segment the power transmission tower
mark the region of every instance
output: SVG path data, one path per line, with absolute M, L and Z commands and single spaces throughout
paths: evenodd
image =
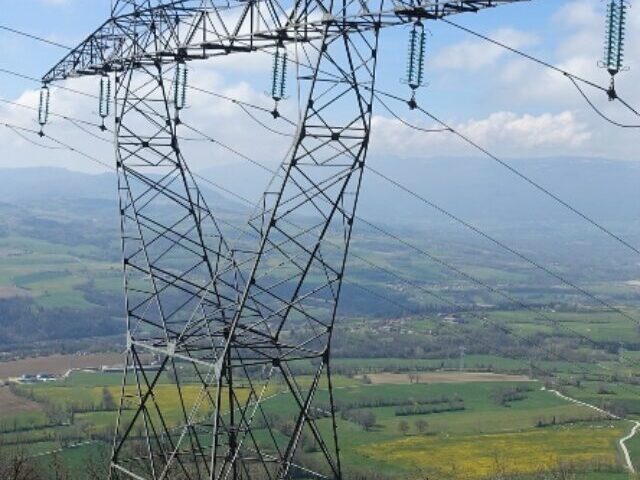
M 127 359 L 110 471 L 112 479 L 229 479 L 342 478 L 330 364 L 330 347 L 363 170 L 369 144 L 380 29 L 526 0 L 502 0 L 331 2 L 320 0 L 288 3 L 271 0 L 219 2 L 208 0 L 115 0 L 109 20 L 42 77 L 45 84 L 74 76 L 105 75 L 115 78 L 115 132 L 127 321 Z M 228 244 L 201 193 L 179 146 L 186 63 L 211 57 L 302 45 L 312 54 L 298 81 L 306 99 L 291 150 L 249 224 L 259 241 L 248 253 Z M 268 398 L 278 393 L 290 420 L 284 426 L 276 417 Z M 160 365 L 149 366 L 145 359 L 156 354 Z

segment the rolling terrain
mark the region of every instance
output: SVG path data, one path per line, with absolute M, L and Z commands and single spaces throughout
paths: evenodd
M 582 480 L 627 479 L 627 464 L 619 443 L 633 428 L 632 420 L 640 418 L 640 274 L 637 259 L 577 221 L 525 194 L 504 190 L 503 208 L 479 209 L 475 200 L 492 195 L 505 179 L 481 167 L 456 170 L 447 159 L 419 167 L 430 170 L 411 186 L 429 192 L 441 204 L 565 278 L 616 308 L 609 308 L 508 252 L 406 199 L 391 197 L 373 178 L 363 195 L 362 216 L 404 240 L 405 245 L 363 223 L 357 224 L 333 349 L 339 432 L 344 465 L 350 479 L 436 479 L 440 480 L 569 478 Z M 125 346 L 118 222 L 111 175 L 92 176 L 56 170 L 46 173 L 52 181 L 41 188 L 37 169 L 2 171 L 7 188 L 0 209 L 0 381 L 30 373 L 64 374 L 70 368 L 119 364 Z M 19 451 L 47 469 L 54 459 L 62 459 L 72 479 L 89 480 L 86 462 L 100 464 L 108 455 L 121 389 L 120 373 L 76 371 L 55 381 L 11 384 L 0 387 L 0 460 Z M 634 194 L 638 173 L 631 165 L 598 160 L 543 160 L 529 167 L 541 178 L 559 171 L 579 171 L 577 183 L 613 192 L 601 206 L 559 184 L 552 186 L 595 215 L 618 204 L 609 226 L 633 243 L 640 239 Z M 163 375 L 158 392 L 169 422 L 178 422 L 198 396 L 197 386 L 183 385 L 185 407 L 176 400 L 174 379 Z M 205 190 L 209 202 L 229 225 L 242 226 L 248 208 L 212 190 Z M 291 427 L 282 383 L 275 381 L 263 406 L 283 431 Z M 626 442 L 631 462 L 640 465 L 640 439 L 632 435 Z M 312 438 L 303 441 L 302 461 L 313 463 L 318 451 Z M 380 165 L 410 184 L 406 167 L 387 160 Z M 212 169 L 207 175 L 227 182 L 224 169 Z M 311 366 L 300 371 L 301 382 L 310 381 Z M 321 428 L 329 427 L 329 418 L 318 419 Z M 567 398 L 603 409 L 607 415 Z M 229 185 L 239 192 L 248 186 Z M 456 182 L 445 181 L 447 172 Z

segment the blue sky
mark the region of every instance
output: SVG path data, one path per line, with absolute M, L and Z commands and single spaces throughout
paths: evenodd
M 465 133 L 502 156 L 596 155 L 635 161 L 635 131 L 622 131 L 609 126 L 596 117 L 563 77 L 441 23 L 431 23 L 426 72 L 428 86 L 420 91 L 418 101 Z M 603 43 L 604 5 L 600 0 L 533 0 L 529 2 L 452 18 L 458 23 L 501 40 L 604 85 L 608 82 L 607 73 L 597 67 Z M 30 32 L 67 45 L 74 46 L 108 17 L 111 0 L 22 0 L 3 2 L 3 14 L 0 24 Z M 268 63 L 254 56 L 239 61 L 208 62 L 199 67 L 193 80 L 203 86 L 268 104 L 268 99 L 262 94 L 268 87 L 270 71 Z M 379 108 L 374 123 L 375 129 L 385 134 L 376 136 L 372 146 L 374 153 L 404 157 L 427 155 L 470 155 L 474 153 L 448 138 L 420 135 L 401 126 Z M 0 67 L 39 77 L 64 54 L 64 50 L 0 31 Z M 397 29 L 383 33 L 379 63 L 379 87 L 407 96 L 407 87 L 398 82 L 404 71 L 406 52 L 407 30 Z M 38 149 L 8 132 L 0 130 L 0 138 L 12 138 L 0 151 L 0 166 L 53 164 L 87 170 L 86 165 Z M 619 91 L 630 101 L 640 104 L 637 52 L 640 47 L 640 10 L 632 7 L 627 50 L 631 71 L 620 74 Z M 239 112 L 212 103 L 192 102 L 205 108 L 192 110 L 194 123 L 223 125 L 217 129 L 232 144 L 242 143 L 242 139 L 224 125 Z M 38 85 L 0 73 L 0 98 L 36 104 Z M 86 118 L 95 118 L 95 106 L 81 97 L 53 91 L 52 108 L 59 112 Z M 34 127 L 33 114 L 0 107 L 0 119 Z M 631 122 L 635 121 L 596 92 L 592 92 L 598 105 L 618 120 Z M 94 146 L 69 126 L 57 125 L 58 133 L 77 140 L 79 148 Z M 93 93 L 98 89 L 96 81 L 69 80 L 69 86 Z M 282 149 L 256 148 L 259 154 L 277 157 Z M 426 120 L 402 111 L 410 120 L 427 126 Z M 105 149 L 98 152 L 108 158 L 111 153 Z M 194 152 L 195 157 L 205 157 L 205 152 Z
M 1 24 L 38 35 L 65 45 L 73 46 L 77 44 L 105 20 L 109 15 L 111 0 L 22 0 L 4 3 Z M 484 12 L 479 15 L 459 16 L 456 20 L 472 28 L 487 32 L 506 27 L 534 31 L 546 40 L 553 43 L 555 31 L 549 24 L 549 20 L 557 8 L 558 0 L 535 0 L 529 5 L 517 5 L 495 11 Z M 38 78 L 64 53 L 62 49 L 19 37 L 11 33 L 0 31 L 0 65 Z M 406 42 L 405 32 L 395 32 L 385 35 L 385 51 L 392 54 L 385 57 L 386 63 L 395 57 L 400 59 L 396 69 L 383 69 L 382 76 L 390 76 L 392 81 L 401 76 L 404 69 Z M 450 27 L 431 25 L 430 29 L 434 32 L 430 48 L 436 48 L 462 39 L 466 36 L 455 31 Z M 3 76 L 0 85 L 0 93 L 4 98 L 17 96 L 28 84 L 21 80 Z M 392 53 L 398 50 L 403 54 L 397 56 Z

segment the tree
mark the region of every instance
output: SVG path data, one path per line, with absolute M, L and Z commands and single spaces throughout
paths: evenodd
M 368 410 L 364 411 L 360 414 L 360 423 L 365 431 L 370 431 L 376 424 L 376 419 L 375 415 L 372 411 Z
M 403 420 L 399 422 L 398 427 L 399 432 L 403 435 L 406 435 L 409 431 L 409 427 L 410 429 L 408 422 L 404 420 Z
M 87 480 L 105 480 L 109 475 L 107 466 L 109 462 L 109 458 L 106 454 L 104 449 L 100 448 L 95 451 L 89 457 L 86 462 L 86 470 Z
M 112 394 L 108 389 L 109 388 L 104 387 L 102 391 L 102 401 L 101 403 L 102 409 L 106 411 L 115 410 L 117 407 Z
M 54 453 L 50 462 L 49 469 L 52 476 L 53 480 L 70 480 L 70 475 L 64 460 L 59 453 Z
M 418 433 L 422 434 L 426 433 L 426 432 L 428 428 L 428 424 L 425 420 L 420 418 L 415 421 L 415 426 Z
M 9 449 L 4 449 L 2 444 L 0 444 L 0 478 L 4 480 L 43 480 L 43 475 L 36 468 L 36 464 L 26 451 L 21 447 Z

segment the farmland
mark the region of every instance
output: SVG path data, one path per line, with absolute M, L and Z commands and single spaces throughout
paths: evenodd
M 623 471 L 617 442 L 630 429 L 627 422 L 608 419 L 584 407 L 569 403 L 542 389 L 539 382 L 509 375 L 475 374 L 450 372 L 445 374 L 427 373 L 419 375 L 413 383 L 401 382 L 392 374 L 379 374 L 375 382 L 365 383 L 362 379 L 338 376 L 336 393 L 343 457 L 354 473 L 371 471 L 372 465 L 381 478 L 422 478 L 425 474 L 444 479 L 482 478 L 497 474 L 530 474 L 563 466 L 581 467 L 577 471 L 606 471 L 612 474 Z M 63 448 L 64 456 L 72 466 L 80 451 L 105 451 L 115 421 L 116 403 L 105 402 L 105 395 L 114 399 L 119 396 L 119 374 L 97 373 L 74 373 L 62 381 L 14 387 L 11 394 L 26 399 L 23 408 L 0 414 L 0 445 L 24 444 L 35 455 Z M 156 391 L 157 401 L 163 408 L 169 426 L 179 424 L 182 414 L 173 383 L 166 377 Z M 463 409 L 435 413 L 399 414 L 407 399 L 416 403 L 439 399 L 454 399 Z M 277 393 L 281 388 L 276 385 L 263 405 L 267 412 L 277 417 L 288 411 L 287 400 L 281 400 Z M 366 429 L 346 413 L 355 409 L 371 412 L 376 421 Z M 183 385 L 183 400 L 187 406 L 195 403 L 200 387 Z M 500 392 L 516 390 L 524 393 L 511 403 L 498 400 Z M 320 428 L 328 428 L 327 420 L 320 420 Z M 366 365 L 366 359 L 352 362 Z M 69 448 L 88 441 L 86 446 Z
M 90 368 L 99 368 L 105 365 L 114 365 L 122 362 L 122 355 L 117 353 L 95 353 L 97 354 L 75 355 L 64 355 L 60 354 L 38 357 L 31 357 L 12 361 L 0 362 L 0 380 L 12 377 L 17 377 L 24 374 L 37 374 L 41 372 L 45 372 L 58 375 L 62 375 L 71 369 Z
M 618 441 L 630 431 L 632 419 L 640 419 L 640 361 L 638 276 L 633 259 L 622 254 L 610 255 L 606 246 L 568 225 L 554 232 L 565 242 L 551 252 L 542 233 L 533 240 L 528 226 L 512 228 L 506 236 L 513 242 L 542 249 L 539 260 L 619 308 L 617 312 L 560 285 L 525 264 L 451 230 L 419 227 L 396 227 L 404 239 L 455 265 L 484 283 L 522 301 L 526 307 L 455 274 L 374 232 L 361 228 L 355 238 L 332 347 L 337 426 L 346 479 L 397 480 L 538 480 L 541 476 L 574 480 L 616 480 L 629 479 Z M 71 369 L 122 364 L 125 347 L 121 271 L 116 217 L 106 200 L 65 201 L 23 204 L 18 210 L 5 207 L 0 241 L 0 381 L 38 372 L 61 376 Z M 53 464 L 63 462 L 71 480 L 90 480 L 87 463 L 103 468 L 110 451 L 121 393 L 121 373 L 76 371 L 48 383 L 14 383 L 0 388 L 0 461 L 18 450 L 50 472 Z M 192 375 L 181 378 L 181 400 L 173 377 L 161 374 L 154 399 L 163 410 L 168 429 L 183 424 L 185 413 L 201 398 L 201 388 Z M 283 381 L 276 377 L 268 387 L 262 407 L 282 432 L 290 428 L 292 404 Z M 134 373 L 128 374 L 123 419 L 132 419 L 137 391 Z M 603 408 L 621 418 L 615 419 L 558 397 L 551 390 Z M 295 371 L 300 385 L 310 385 L 314 364 L 301 362 Z M 239 225 L 244 212 L 222 201 L 224 221 Z M 640 438 L 636 436 L 626 442 L 634 464 L 640 464 Z M 301 457 L 311 463 L 318 456 L 317 447 L 307 437 Z M 325 407 L 329 400 L 324 382 L 316 400 Z M 319 430 L 329 434 L 330 418 L 318 418 Z M 372 267 L 365 259 L 392 270 L 399 278 Z M 201 420 L 212 412 L 209 405 L 201 410 Z M 265 437 L 267 433 L 258 428 L 255 435 Z

